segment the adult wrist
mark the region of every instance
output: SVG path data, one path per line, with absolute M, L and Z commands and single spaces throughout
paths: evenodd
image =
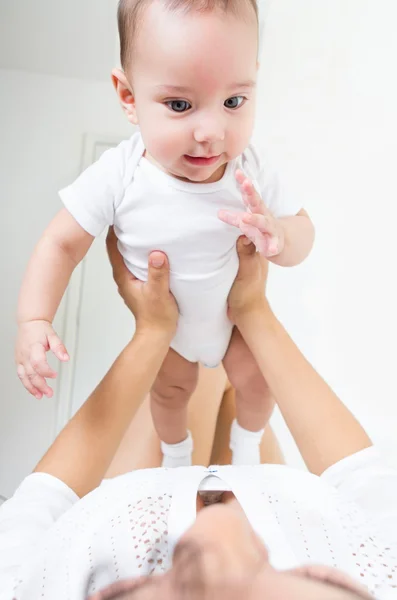
M 275 317 L 267 300 L 263 299 L 264 300 L 240 312 L 236 315 L 234 320 L 236 325 L 239 329 L 241 331 L 245 329 L 250 329 L 257 326 L 259 319 L 264 326 L 270 326 Z
M 145 339 L 151 340 L 152 343 L 164 344 L 169 346 L 175 334 L 176 328 L 166 328 L 159 325 L 150 324 L 137 322 L 136 325 L 134 337 L 137 337 Z

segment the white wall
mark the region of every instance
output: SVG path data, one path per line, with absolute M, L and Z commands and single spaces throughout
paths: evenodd
M 396 180 L 397 136 L 397 40 L 394 26 L 397 20 L 397 4 L 392 0 L 273 0 L 267 30 L 260 91 L 258 137 L 265 138 L 282 165 L 296 193 L 301 195 L 316 224 L 317 238 L 315 251 L 305 264 L 289 273 L 280 269 L 273 269 L 271 288 L 274 306 L 302 349 L 366 427 L 375 440 L 393 455 L 393 460 L 397 463 L 397 411 L 395 374 L 397 322 L 396 249 L 397 184 Z M 293 463 L 299 462 L 285 436 L 285 448 Z
M 65 2 L 57 0 L 0 0 L 0 68 L 19 70 L 64 77 L 74 77 L 86 80 L 99 80 L 106 81 L 116 58 L 117 21 L 116 16 L 118 0 L 69 0 Z
M 375 440 L 397 455 L 396 429 L 397 415 L 394 341 L 397 335 L 395 269 L 395 225 L 397 186 L 394 175 L 397 139 L 397 98 L 395 61 L 397 46 L 393 25 L 397 20 L 397 5 L 390 0 L 275 0 L 269 15 L 260 89 L 257 136 L 269 146 L 297 195 L 301 195 L 318 228 L 315 252 L 303 266 L 292 270 L 273 269 L 270 287 L 273 305 L 299 345 L 365 425 Z M 3 291 L 0 303 L 2 396 L 0 406 L 0 493 L 8 495 L 50 443 L 56 401 L 37 402 L 26 396 L 15 376 L 12 355 L 15 330 L 13 320 L 17 293 L 26 261 L 44 225 L 59 207 L 56 190 L 78 173 L 83 131 L 117 134 L 127 132 L 109 85 L 90 83 L 4 71 L 0 73 L 1 164 L 1 210 L 3 229 L 0 265 Z M 277 417 L 275 422 L 289 461 L 300 464 L 292 444 Z
M 8 496 L 21 479 L 27 474 L 47 448 L 52 438 L 57 399 L 38 402 L 25 392 L 16 376 L 13 361 L 13 352 L 15 333 L 14 318 L 18 291 L 27 260 L 44 227 L 60 208 L 57 191 L 76 177 L 80 168 L 83 133 L 97 132 L 123 136 L 128 135 L 129 128 L 118 106 L 111 84 L 90 82 L 12 71 L 1 70 L 0 75 L 0 124 L 1 138 L 0 161 L 1 168 L 0 185 L 2 235 L 0 239 L 0 279 L 2 283 L 2 292 L 0 296 L 0 377 L 2 391 L 0 401 L 0 494 Z

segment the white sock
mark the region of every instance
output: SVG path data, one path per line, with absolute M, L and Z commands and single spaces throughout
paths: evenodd
M 192 466 L 192 462 L 193 440 L 190 432 L 188 432 L 187 438 L 182 442 L 175 444 L 168 444 L 162 441 L 161 442 L 161 448 L 163 455 L 162 467 L 171 468 L 187 466 Z
M 232 451 L 232 465 L 260 465 L 260 446 L 264 431 L 263 429 L 257 432 L 249 431 L 243 428 L 234 420 L 231 430 L 230 444 L 230 448 Z

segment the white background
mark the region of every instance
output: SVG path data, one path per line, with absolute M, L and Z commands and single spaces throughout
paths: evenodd
M 266 145 L 296 194 L 301 196 L 317 227 L 316 249 L 303 266 L 292 270 L 273 269 L 270 286 L 272 305 L 304 352 L 392 458 L 397 461 L 396 344 L 397 335 L 395 246 L 397 118 L 396 36 L 397 6 L 393 0 L 273 0 L 266 28 L 259 93 L 256 138 Z M 0 298 L 0 374 L 2 386 L 0 404 L 0 493 L 8 497 L 45 451 L 55 434 L 58 393 L 54 399 L 38 402 L 28 396 L 17 381 L 13 363 L 14 323 L 17 295 L 27 260 L 45 225 L 61 206 L 56 191 L 77 176 L 81 162 L 82 142 L 84 132 L 123 137 L 130 134 L 110 85 L 109 70 L 116 61 L 115 0 L 70 0 L 67 4 L 58 0 L 3 0 L 0 5 L 0 193 L 1 203 L 0 272 L 2 291 Z M 83 318 L 85 347 L 75 391 L 82 401 L 97 380 L 120 340 L 112 338 L 112 323 L 106 311 Z M 289 461 L 297 466 L 300 460 L 278 417 L 274 422 Z M 94 271 L 84 293 L 95 302 L 98 277 Z M 64 313 L 61 309 L 56 323 L 62 330 Z

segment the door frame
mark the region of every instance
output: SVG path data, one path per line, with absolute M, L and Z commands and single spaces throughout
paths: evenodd
M 54 424 L 54 438 L 60 432 L 73 415 L 73 408 L 72 404 L 76 366 L 76 360 L 78 348 L 80 313 L 84 286 L 85 264 L 85 258 L 74 270 L 65 295 L 65 303 L 64 316 L 60 334 L 71 358 L 69 362 L 60 364 L 57 386 L 58 401 Z M 85 133 L 83 137 L 80 173 L 87 169 L 95 160 L 98 148 L 103 146 L 107 148 L 116 147 L 125 139 L 120 136 L 104 134 Z

